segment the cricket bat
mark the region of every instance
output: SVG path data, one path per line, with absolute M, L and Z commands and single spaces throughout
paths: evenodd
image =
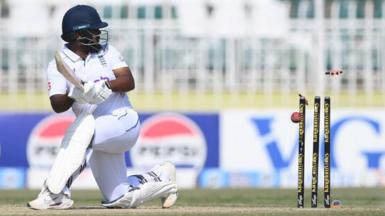
M 84 87 L 81 81 L 75 76 L 73 72 L 66 63 L 62 59 L 59 51 L 58 50 L 55 54 L 55 60 L 57 68 L 58 71 L 71 83 L 76 87 L 84 91 Z M 97 107 L 97 105 L 95 104 L 88 104 L 87 108 L 85 108 L 81 111 L 83 112 L 92 113 Z
M 55 54 L 55 59 L 57 70 L 70 82 L 79 89 L 84 90 L 84 88 L 80 80 L 74 75 L 72 71 L 69 67 L 62 59 L 59 51 L 58 50 Z

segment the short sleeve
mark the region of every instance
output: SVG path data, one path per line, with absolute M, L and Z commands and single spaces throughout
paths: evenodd
M 124 67 L 128 67 L 128 66 L 121 54 L 117 49 L 110 45 L 109 44 L 108 49 L 106 56 L 110 65 L 111 69 L 115 69 Z
M 47 71 L 48 91 L 50 96 L 57 94 L 65 94 L 67 93 L 67 89 L 68 87 L 66 79 L 57 71 L 55 62 L 53 61 L 51 61 L 48 66 Z

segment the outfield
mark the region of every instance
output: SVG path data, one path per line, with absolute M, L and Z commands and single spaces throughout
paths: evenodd
M 309 196 L 310 190 L 308 190 L 305 199 L 306 209 L 296 209 L 296 190 L 292 189 L 219 189 L 211 190 L 207 189 L 185 190 L 181 190 L 179 199 L 176 205 L 170 209 L 161 209 L 159 201 L 154 201 L 135 209 L 115 209 L 111 210 L 102 208 L 100 204 L 100 195 L 98 191 L 73 191 L 73 198 L 75 202 L 74 208 L 70 210 L 49 210 L 41 211 L 31 210 L 25 207 L 26 202 L 34 198 L 38 191 L 8 191 L 6 190 L 0 191 L 0 215 L 115 215 L 203 215 L 299 215 L 304 216 L 309 215 L 313 216 L 322 215 L 347 215 L 351 216 L 358 215 L 385 215 L 385 188 L 376 188 L 366 189 L 361 188 L 357 189 L 336 189 L 332 191 L 332 197 L 343 201 L 343 207 L 339 209 L 325 209 L 322 207 L 315 209 L 309 208 L 310 204 Z M 322 206 L 320 199 L 319 206 Z

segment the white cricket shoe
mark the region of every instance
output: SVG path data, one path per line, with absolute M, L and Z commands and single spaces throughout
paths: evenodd
M 102 205 L 107 208 L 135 208 L 139 206 L 148 201 L 152 200 L 156 198 L 166 197 L 172 193 L 176 193 L 177 191 L 176 185 L 169 181 L 154 181 L 150 182 L 143 183 L 140 187 L 132 187 L 122 196 L 115 200 L 111 201 L 102 201 Z
M 150 179 L 142 183 L 137 187 L 130 186 L 130 187 L 126 193 L 117 199 L 112 201 L 102 201 L 102 205 L 107 208 L 135 208 L 141 205 L 146 202 L 157 198 L 161 198 L 162 208 L 168 208 L 174 205 L 177 199 L 177 185 L 175 184 L 176 180 L 176 170 L 174 165 L 170 162 L 166 162 L 159 165 L 157 165 L 148 172 L 146 174 Z
M 160 165 L 161 170 L 167 175 L 168 175 L 169 179 L 172 183 L 176 185 L 176 170 L 175 165 L 168 161 L 166 161 Z M 178 197 L 178 195 L 177 188 L 175 192 L 172 192 L 170 193 L 166 196 L 161 198 L 162 208 L 169 208 L 174 205 Z
M 37 198 L 27 203 L 27 207 L 37 210 L 52 209 L 66 209 L 71 208 L 74 202 L 70 198 L 70 194 L 68 193 L 63 192 L 59 194 L 54 194 L 50 192 L 46 186 L 45 186 L 39 194 Z

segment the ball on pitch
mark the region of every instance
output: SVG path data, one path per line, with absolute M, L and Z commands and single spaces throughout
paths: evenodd
M 291 115 L 291 121 L 294 123 L 298 123 L 301 119 L 301 114 L 298 112 L 293 112 Z
M 333 200 L 331 206 L 331 208 L 342 208 L 342 202 L 339 200 Z

